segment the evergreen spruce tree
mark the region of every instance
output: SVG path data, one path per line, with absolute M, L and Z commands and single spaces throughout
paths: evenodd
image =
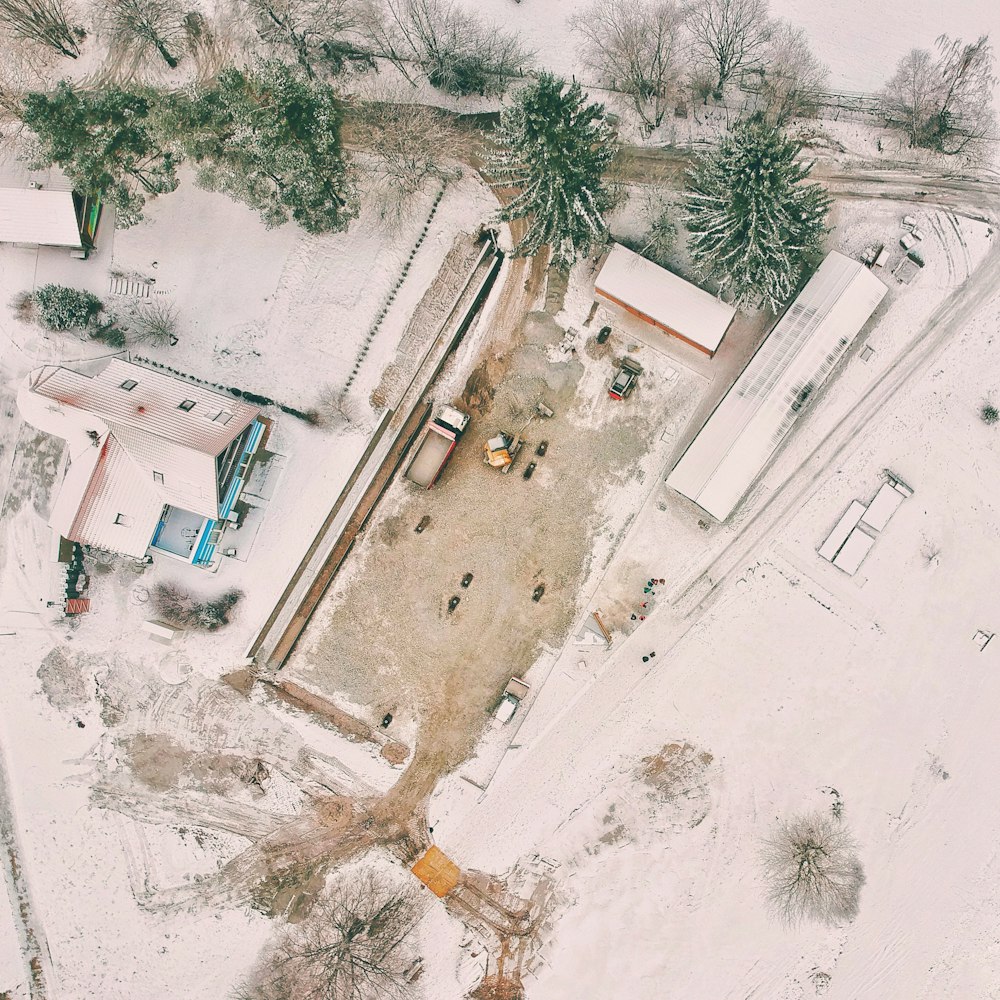
M 695 265 L 705 277 L 715 279 L 737 305 L 765 305 L 777 312 L 795 292 L 810 257 L 821 253 L 831 199 L 820 185 L 803 183 L 812 166 L 796 160 L 802 144 L 789 138 L 758 114 L 737 124 L 716 150 L 689 172 L 684 218 L 690 234 L 688 246 Z
M 487 159 L 487 168 L 497 187 L 518 189 L 516 194 L 498 213 L 502 221 L 527 220 L 527 230 L 514 249 L 518 256 L 533 256 L 546 244 L 552 247 L 552 263 L 566 268 L 605 238 L 607 228 L 602 214 L 612 205 L 602 177 L 618 151 L 614 133 L 600 104 L 586 104 L 579 85 L 543 73 L 535 83 L 518 94 L 513 105 L 503 110 L 493 138 L 496 149 Z
M 253 69 L 229 68 L 220 73 L 215 87 L 173 100 L 171 115 L 183 149 L 198 165 L 198 183 L 207 189 L 222 192 L 258 211 L 269 229 L 293 219 L 310 234 L 343 230 L 359 211 L 340 137 L 342 109 L 332 90 L 322 82 L 306 79 L 299 70 L 273 59 Z
M 80 193 L 93 196 L 99 193 L 117 209 L 117 225 L 127 227 L 139 221 L 147 197 L 175 190 L 178 183 L 176 172 L 178 157 L 171 143 L 163 140 L 155 123 L 154 97 L 146 92 L 128 92 L 113 86 L 97 92 L 75 92 L 66 81 L 61 81 L 52 93 L 27 93 L 23 99 L 22 119 L 35 135 L 35 147 L 29 159 L 36 169 L 58 164 Z

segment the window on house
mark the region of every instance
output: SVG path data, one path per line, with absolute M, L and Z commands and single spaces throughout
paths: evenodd
M 195 405 L 195 401 L 187 399 L 180 403 L 178 408 L 185 411 L 191 411 Z
M 118 513 L 115 518 L 114 524 L 129 527 L 132 525 L 132 518 L 126 514 Z
M 130 391 L 135 388 L 138 384 L 136 380 L 129 379 L 120 384 L 121 388 L 126 391 Z
M 164 475 L 162 472 L 152 471 L 153 479 L 154 483 L 163 484 L 164 482 Z
M 217 422 L 225 425 L 233 418 L 233 414 L 227 410 L 209 410 L 205 415 L 207 419 L 213 422 Z

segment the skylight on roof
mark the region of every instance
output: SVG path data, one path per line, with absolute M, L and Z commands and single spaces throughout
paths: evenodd
M 130 391 L 135 388 L 138 384 L 137 380 L 128 379 L 120 384 L 120 388 L 126 391 Z

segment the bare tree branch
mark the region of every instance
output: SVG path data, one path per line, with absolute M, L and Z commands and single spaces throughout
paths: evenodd
M 716 76 L 716 92 L 720 92 L 738 70 L 752 66 L 762 56 L 770 31 L 767 0 L 698 0 L 688 11 L 688 28 L 693 39 L 696 53 L 704 64 L 711 66 Z
M 581 55 L 598 69 L 603 85 L 628 95 L 647 132 L 661 125 L 678 93 L 681 73 L 683 12 L 670 0 L 595 0 L 590 6 L 570 20 L 572 27 L 583 39 Z
M 375 182 L 376 192 L 382 203 L 384 216 L 397 217 L 410 199 L 428 180 L 449 181 L 459 178 L 462 172 L 459 161 L 465 151 L 466 139 L 450 118 L 433 107 L 406 102 L 400 95 L 383 91 L 355 104 L 348 137 L 349 144 L 369 153 L 373 166 L 371 174 Z
M 134 55 L 137 60 L 145 59 L 151 51 L 156 51 L 171 69 L 176 68 L 179 60 L 179 47 L 185 36 L 185 12 L 180 0 L 100 0 L 95 6 L 95 19 L 103 32 L 112 40 Z
M 252 17 L 260 39 L 276 49 L 283 47 L 291 50 L 300 66 L 312 77 L 317 65 L 321 63 L 338 72 L 348 64 L 365 70 L 373 66 L 372 56 L 351 42 L 350 35 L 359 25 L 359 13 L 355 0 L 239 0 L 240 4 Z
M 84 36 L 82 29 L 70 23 L 63 0 L 0 0 L 0 24 L 4 25 L 17 37 L 54 49 L 63 55 L 75 59 L 80 54 L 79 42 Z
M 857 844 L 837 818 L 822 812 L 781 822 L 763 847 L 762 858 L 768 901 L 777 916 L 791 925 L 808 918 L 827 923 L 847 922 L 857 916 L 860 892 L 865 882 L 864 872 L 857 855 Z
M 530 58 L 517 37 L 483 21 L 460 6 L 453 0 L 368 0 L 362 11 L 362 30 L 377 48 L 379 54 L 391 60 L 411 83 L 415 82 L 412 73 L 415 63 L 432 85 L 446 92 L 459 96 L 474 94 L 493 96 L 503 95 L 512 80 L 521 75 Z
M 813 112 L 820 94 L 826 85 L 829 70 L 811 53 L 806 32 L 781 20 L 773 22 L 771 34 L 766 46 L 759 71 L 760 79 L 758 90 L 760 108 L 775 125 L 782 126 L 792 119 Z
M 405 972 L 414 965 L 414 955 L 407 945 L 417 918 L 414 890 L 394 887 L 385 878 L 368 868 L 345 872 L 329 893 L 318 901 L 306 921 L 285 931 L 236 993 L 237 1000 L 400 1000 L 413 994 Z
M 880 95 L 884 112 L 890 121 L 900 122 L 906 131 L 912 145 L 930 148 L 949 155 L 965 152 L 996 130 L 996 117 L 993 105 L 993 94 L 997 80 L 993 73 L 993 52 L 987 36 L 982 36 L 974 43 L 966 44 L 942 34 L 937 40 L 938 59 L 925 50 L 914 49 L 900 60 L 896 72 Z

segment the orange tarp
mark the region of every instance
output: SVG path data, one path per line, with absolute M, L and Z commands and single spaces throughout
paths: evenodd
M 422 882 L 438 897 L 444 897 L 458 885 L 460 877 L 460 870 L 437 846 L 432 846 L 416 863 L 411 870 L 416 877 Z

